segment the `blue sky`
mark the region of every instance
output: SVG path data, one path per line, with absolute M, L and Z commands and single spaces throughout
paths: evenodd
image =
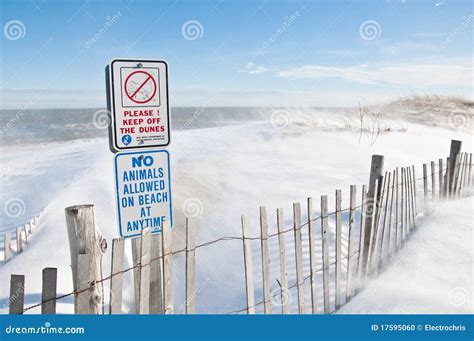
M 472 99 L 472 57 L 474 16 L 471 1 L 436 0 L 414 1 L 410 0 L 364 1 L 143 1 L 50 1 L 46 0 L 1 1 L 0 19 L 3 29 L 0 52 L 1 78 L 1 108 L 23 108 L 105 107 L 104 67 L 112 58 L 166 59 L 170 68 L 170 103 L 175 106 L 294 105 L 353 106 L 360 101 L 373 102 L 411 94 L 461 95 Z

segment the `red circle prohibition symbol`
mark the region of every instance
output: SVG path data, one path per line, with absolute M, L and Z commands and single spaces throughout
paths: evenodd
M 147 72 L 139 70 L 135 71 L 128 75 L 125 81 L 124 88 L 126 94 L 129 99 L 134 102 L 139 104 L 143 104 L 148 102 L 152 100 L 153 99 L 155 95 L 157 90 L 157 86 L 155 81 L 152 75 Z M 132 94 L 128 93 L 127 88 L 128 83 L 130 80 L 132 76 L 136 75 L 138 74 L 144 74 L 146 78 L 145 79 L 136 89 Z M 149 97 L 144 100 L 138 100 L 134 98 L 137 94 L 150 80 L 152 81 L 153 85 L 153 92 L 150 97 Z

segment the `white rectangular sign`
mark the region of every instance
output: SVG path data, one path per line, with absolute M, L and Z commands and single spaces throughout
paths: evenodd
M 109 132 L 110 149 L 114 152 L 131 149 L 159 147 L 169 145 L 170 139 L 168 92 L 168 70 L 166 62 L 162 61 L 114 59 L 106 69 L 108 108 L 111 114 L 111 124 Z
M 119 229 L 121 237 L 131 237 L 140 235 L 142 228 L 150 227 L 153 233 L 161 232 L 164 221 L 169 221 L 172 225 L 172 209 L 169 155 L 166 150 L 158 150 L 154 151 L 139 151 L 135 152 L 119 153 L 115 155 L 115 163 L 116 193 L 117 197 Z

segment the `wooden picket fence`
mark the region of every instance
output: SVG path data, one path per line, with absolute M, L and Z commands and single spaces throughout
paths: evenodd
M 2 241 L 3 239 L 3 245 L 4 255 L 3 262 L 5 263 L 9 261 L 13 256 L 13 252 L 12 243 L 14 242 L 16 245 L 16 254 L 22 253 L 26 246 L 29 242 L 34 232 L 40 216 L 42 212 L 40 212 L 33 215 L 25 222 L 19 226 L 12 228 L 5 228 L 4 230 Z M 12 233 L 15 236 L 12 239 Z
M 301 203 L 293 203 L 293 227 L 284 227 L 283 210 L 277 209 L 276 216 L 277 233 L 269 234 L 269 223 L 266 207 L 260 207 L 260 232 L 258 237 L 251 237 L 251 225 L 246 215 L 241 216 L 242 236 L 224 237 L 199 245 L 195 245 L 196 221 L 190 218 L 186 219 L 186 246 L 181 250 L 172 251 L 172 231 L 166 223 L 160 234 L 151 234 L 149 229 L 142 230 L 141 236 L 130 240 L 132 247 L 133 265 L 125 269 L 124 260 L 126 239 L 121 238 L 113 239 L 112 244 L 111 276 L 102 277 L 101 264 L 108 245 L 94 224 L 94 206 L 84 205 L 66 208 L 66 217 L 71 253 L 71 262 L 74 290 L 68 294 L 56 296 L 57 268 L 47 268 L 43 270 L 42 298 L 40 303 L 24 308 L 24 294 L 25 276 L 12 274 L 9 306 L 11 314 L 20 314 L 40 306 L 43 314 L 55 314 L 57 300 L 74 295 L 75 314 L 122 314 L 123 274 L 133 270 L 136 314 L 171 314 L 181 312 L 175 311 L 173 293 L 173 256 L 180 253 L 185 254 L 185 314 L 194 314 L 196 309 L 196 251 L 209 245 L 229 240 L 238 240 L 242 242 L 245 274 L 246 304 L 242 309 L 226 312 L 254 314 L 258 306 L 262 306 L 265 314 L 277 313 L 288 314 L 290 310 L 289 291 L 295 288 L 298 314 L 333 313 L 363 289 L 368 281 L 382 272 L 416 229 L 420 213 L 429 214 L 429 206 L 434 200 L 453 199 L 470 194 L 468 189 L 472 186 L 472 154 L 461 153 L 461 142 L 452 140 L 449 158 L 422 164 L 422 177 L 416 177 L 414 165 L 383 172 L 383 155 L 373 155 L 368 186 L 362 186 L 359 205 L 357 205 L 357 186 L 350 185 L 349 207 L 342 210 L 342 190 L 335 190 L 335 211 L 329 212 L 327 195 L 321 196 L 319 214 L 314 216 L 313 198 L 308 198 L 306 204 L 307 220 L 302 222 Z M 270 290 L 270 259 L 269 241 L 274 238 L 278 241 L 279 273 L 279 291 L 275 292 Z M 260 242 L 263 298 L 257 302 L 255 296 L 254 263 L 251 241 Z M 296 271 L 296 282 L 289 285 L 286 235 L 293 235 L 294 258 L 292 262 Z M 343 226 L 347 226 L 347 250 L 343 258 Z M 309 273 L 305 274 L 303 259 L 305 252 L 309 252 Z M 334 223 L 334 245 L 330 245 L 330 218 Z M 307 280 L 310 285 L 310 301 L 306 303 L 304 291 Z M 105 304 L 104 287 L 108 281 L 109 286 L 108 305 Z M 308 249 L 303 248 L 302 234 L 308 237 Z M 316 250 L 316 242 L 320 232 L 321 249 Z M 317 274 L 322 272 L 322 286 L 316 279 Z M 322 267 L 316 268 L 318 258 L 322 260 Z M 334 252 L 334 262 L 330 260 L 330 252 Z M 322 298 L 322 309 L 318 308 L 318 303 Z

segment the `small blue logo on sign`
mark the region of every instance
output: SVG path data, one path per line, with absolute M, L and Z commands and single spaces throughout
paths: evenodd
M 132 141 L 132 137 L 129 135 L 125 135 L 122 137 L 122 141 L 125 146 L 129 145 Z

